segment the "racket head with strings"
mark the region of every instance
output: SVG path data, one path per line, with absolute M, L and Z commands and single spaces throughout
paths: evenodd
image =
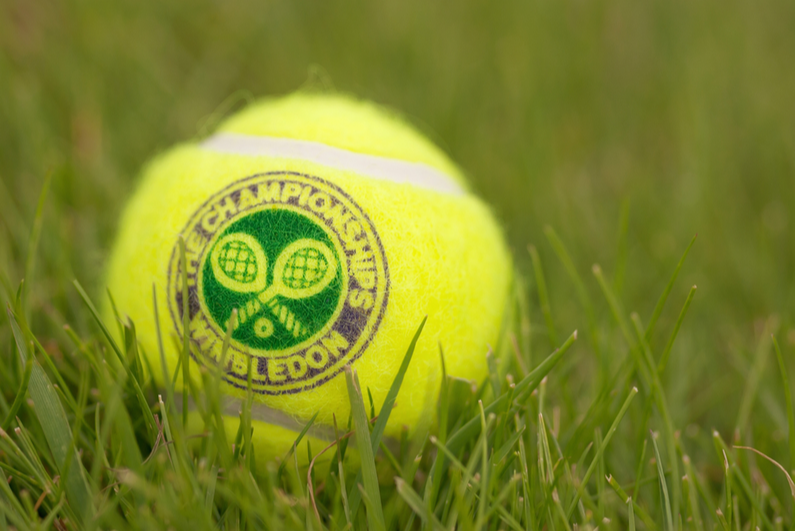
M 248 293 L 261 292 L 267 288 L 268 259 L 260 243 L 252 236 L 243 232 L 228 234 L 217 241 L 211 252 L 211 263 L 214 276 L 221 285 L 230 290 L 241 293 Z
M 338 263 L 332 250 L 323 242 L 312 239 L 305 238 L 294 241 L 281 252 L 276 261 L 274 269 L 273 288 L 280 296 L 296 300 L 308 298 L 323 291 L 337 276 Z

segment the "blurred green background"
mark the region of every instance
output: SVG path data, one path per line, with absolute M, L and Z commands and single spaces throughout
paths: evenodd
M 101 272 L 118 215 L 144 161 L 173 144 L 199 135 L 229 108 L 238 108 L 249 98 L 307 88 L 348 91 L 403 111 L 457 160 L 504 224 L 520 270 L 532 279 L 527 244 L 536 244 L 545 265 L 555 322 L 561 334 L 587 325 L 574 288 L 543 234 L 544 225 L 553 226 L 567 246 L 594 299 L 602 349 L 612 368 L 626 353 L 590 271 L 599 262 L 611 279 L 616 271 L 623 304 L 646 319 L 691 237 L 699 234 L 652 343 L 659 353 L 692 283 L 700 287 L 676 345 L 665 379 L 676 424 L 732 430 L 755 349 L 765 329 L 776 331 L 789 360 L 795 350 L 795 332 L 791 329 L 795 296 L 795 6 L 791 0 L 736 1 L 630 0 L 515 1 L 241 2 L 57 1 L 1 0 L 0 5 L 0 269 L 15 287 L 22 277 L 38 197 L 47 174 L 52 175 L 35 272 L 30 280 L 34 330 L 57 338 L 62 323 L 93 331 L 70 282 L 76 277 L 101 297 Z M 588 342 L 581 341 L 567 368 L 557 378 L 568 419 L 586 413 L 598 364 Z M 764 372 L 754 426 L 781 441 L 787 429 L 780 383 L 772 357 Z M 533 303 L 533 334 L 546 335 L 541 314 Z M 626 214 L 626 240 L 620 242 L 622 212 Z

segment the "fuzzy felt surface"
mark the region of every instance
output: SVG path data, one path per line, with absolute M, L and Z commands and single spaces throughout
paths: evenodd
M 140 342 L 161 382 L 152 286 L 156 289 L 167 362 L 170 372 L 177 366 L 181 329 L 169 311 L 169 267 L 177 242 L 190 220 L 215 193 L 250 176 L 270 172 L 290 172 L 317 177 L 343 190 L 370 220 L 388 266 L 388 293 L 383 314 L 364 350 L 352 363 L 364 388 L 369 388 L 378 411 L 417 328 L 425 315 L 429 316 L 386 430 L 386 436 L 398 435 L 403 424 L 411 428 L 432 422 L 442 374 L 439 350 L 442 346 L 449 375 L 479 382 L 487 375 L 485 353 L 496 342 L 508 304 L 512 265 L 500 228 L 486 205 L 473 194 L 449 195 L 406 184 L 374 180 L 365 175 L 292 159 L 221 154 L 199 148 L 197 144 L 182 144 L 160 155 L 145 168 L 138 187 L 122 216 L 118 235 L 107 268 L 106 282 L 121 314 L 135 321 Z M 221 130 L 253 134 L 281 135 L 321 142 L 361 152 L 422 162 L 446 171 L 456 180 L 463 178 L 443 153 L 395 117 L 381 112 L 374 105 L 339 97 L 291 97 L 255 105 L 223 124 Z M 256 393 L 255 401 L 303 421 L 318 412 L 317 423 L 331 425 L 333 414 L 343 426 L 350 412 L 344 375 L 339 373 L 312 388 L 283 394 Z M 294 439 L 294 431 L 257 422 L 254 434 L 259 460 L 283 456 Z M 241 398 L 245 392 L 231 385 L 224 390 Z M 105 317 L 110 323 L 113 315 L 106 307 Z

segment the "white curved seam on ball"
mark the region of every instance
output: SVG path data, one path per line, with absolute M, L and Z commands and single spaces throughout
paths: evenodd
M 338 169 L 347 170 L 377 179 L 409 184 L 447 194 L 462 195 L 465 191 L 462 186 L 451 177 L 443 172 L 424 164 L 377 156 L 358 153 L 312 141 L 263 136 L 256 136 L 233 133 L 219 133 L 207 139 L 200 144 L 200 148 L 216 152 L 248 156 L 262 156 L 279 157 L 309 161 Z
M 294 417 L 283 411 L 269 407 L 261 403 L 253 402 L 251 406 L 251 419 L 280 427 L 298 433 L 304 429 L 306 422 Z M 238 417 L 244 406 L 243 400 L 229 396 L 223 396 L 221 400 L 221 409 L 223 414 L 232 417 Z M 310 435 L 320 440 L 331 441 L 336 437 L 332 427 L 314 424 L 308 431 Z M 182 412 L 183 404 L 182 396 L 178 393 L 174 397 L 176 406 Z M 192 397 L 188 397 L 188 411 L 196 411 L 196 405 Z

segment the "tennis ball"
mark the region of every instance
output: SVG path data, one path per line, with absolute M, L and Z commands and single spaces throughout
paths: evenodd
M 512 263 L 498 225 L 486 205 L 472 193 L 460 170 L 443 152 L 395 114 L 376 105 L 341 95 L 296 94 L 254 104 L 222 123 L 216 133 L 205 140 L 181 144 L 151 161 L 121 218 L 118 235 L 109 260 L 106 281 L 120 315 L 134 321 L 142 350 L 157 383 L 172 376 L 162 374 L 157 328 L 162 336 L 167 370 L 171 375 L 177 367 L 185 320 L 192 351 L 191 368 L 219 363 L 227 327 L 232 331 L 226 360 L 224 389 L 228 430 L 236 432 L 241 398 L 245 397 L 249 365 L 253 395 L 253 439 L 258 462 L 285 455 L 309 418 L 319 414 L 308 438 L 315 452 L 334 438 L 333 417 L 344 427 L 349 415 L 349 402 L 343 368 L 349 364 L 369 391 L 378 412 L 422 318 L 428 317 L 385 432 L 387 437 L 432 421 L 442 377 L 441 353 L 449 375 L 481 382 L 487 373 L 485 354 L 498 341 L 509 305 Z M 187 268 L 182 267 L 180 241 L 184 241 Z

